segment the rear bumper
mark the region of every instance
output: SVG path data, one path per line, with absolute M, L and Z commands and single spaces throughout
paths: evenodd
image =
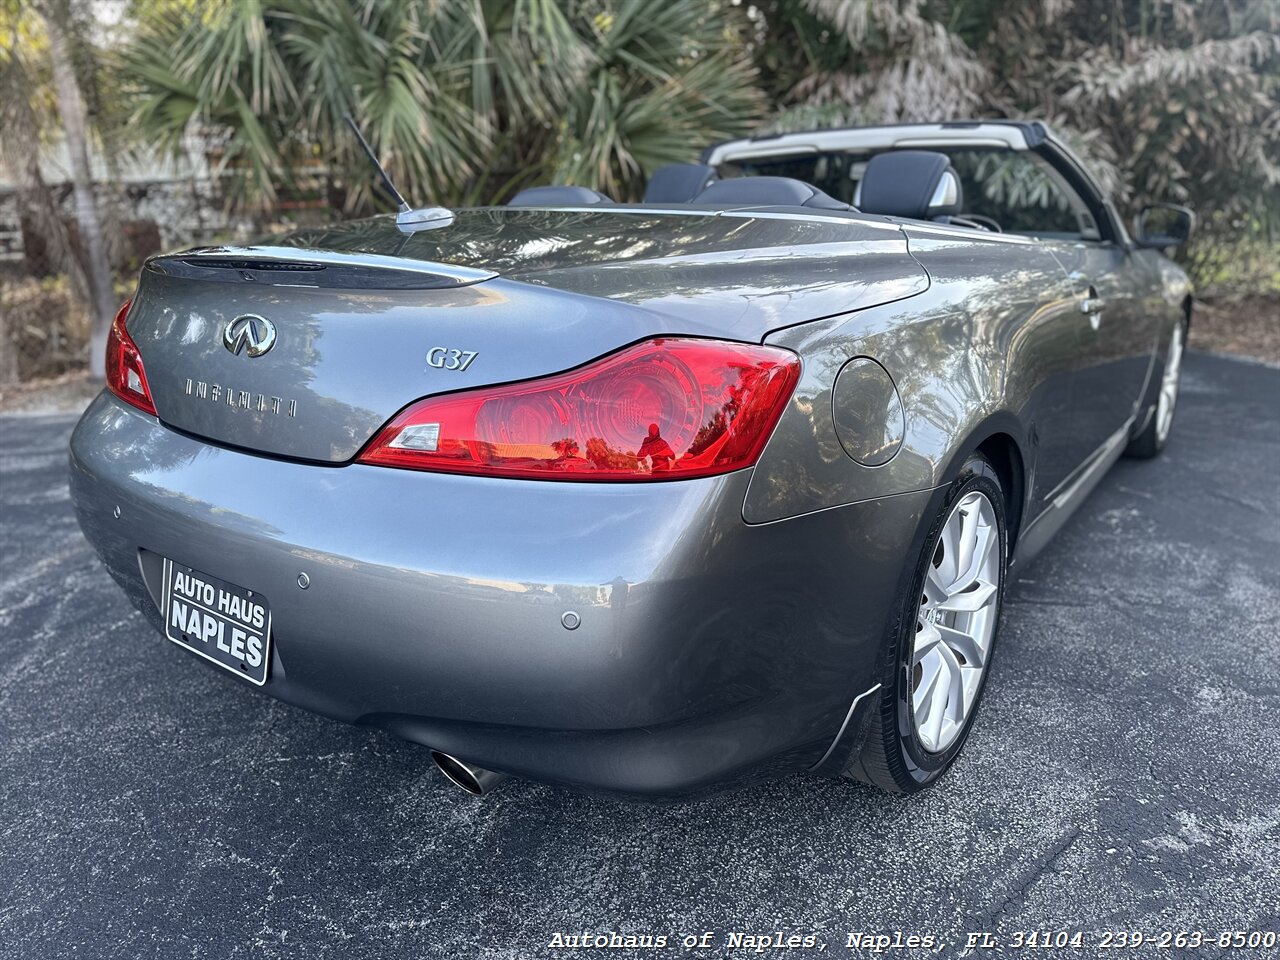
M 805 768 L 824 756 L 856 695 L 871 685 L 902 568 L 930 495 L 926 492 L 871 501 L 773 524 L 750 526 L 741 517 L 749 471 L 717 478 L 652 484 L 574 484 L 480 479 L 354 465 L 333 467 L 282 461 L 213 446 L 179 433 L 104 394 L 86 411 L 71 440 L 71 488 L 81 527 L 114 577 L 159 630 L 159 581 L 149 554 L 168 557 L 267 596 L 274 616 L 271 661 L 265 693 L 342 721 L 377 726 L 488 768 L 591 788 L 647 794 L 684 791 L 750 775 Z M 561 617 L 570 610 L 580 617 L 578 629 L 566 630 Z

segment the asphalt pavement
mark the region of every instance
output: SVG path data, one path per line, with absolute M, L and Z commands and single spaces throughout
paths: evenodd
M 425 749 L 289 708 L 215 675 L 156 634 L 127 603 L 79 533 L 67 494 L 65 446 L 74 417 L 0 417 L 0 957 L 518 958 L 558 954 L 550 944 L 586 934 L 666 937 L 667 948 L 577 950 L 596 956 L 819 956 L 872 956 L 874 947 L 847 947 L 851 933 L 934 937 L 942 956 L 1000 954 L 967 948 L 966 934 L 988 932 L 1018 956 L 1099 956 L 1108 931 L 1204 932 L 1206 946 L 1122 951 L 1124 956 L 1263 957 L 1280 950 L 1218 947 L 1220 932 L 1280 932 L 1280 369 L 1196 353 L 1187 356 L 1183 395 L 1170 445 L 1156 462 L 1121 462 L 1041 557 L 1013 582 L 984 706 L 960 764 L 933 792 L 914 798 L 890 797 L 858 784 L 799 777 L 686 803 L 645 805 L 512 780 L 479 802 L 449 785 L 431 768 Z M 1082 933 L 1082 949 L 1052 952 L 1011 950 L 1018 931 Z M 727 946 L 731 934 L 813 936 L 814 948 Z M 923 957 L 925 949 L 889 948 L 883 956 Z M 707 935 L 707 949 L 682 947 L 682 937 Z

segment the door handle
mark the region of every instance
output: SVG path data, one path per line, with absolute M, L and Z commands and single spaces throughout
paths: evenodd
M 1099 329 L 1103 311 L 1106 305 L 1105 300 L 1099 296 L 1096 290 L 1090 285 L 1087 295 L 1079 301 L 1080 312 L 1088 317 L 1091 327 L 1095 332 Z

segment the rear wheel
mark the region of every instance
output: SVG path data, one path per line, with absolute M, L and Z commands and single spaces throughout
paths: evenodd
M 1004 495 L 997 472 L 985 458 L 977 455 L 966 463 L 950 489 L 927 537 L 889 647 L 881 690 L 867 737 L 847 773 L 893 792 L 915 792 L 933 784 L 950 766 L 964 744 L 981 699 L 996 638 L 1007 563 Z
M 1143 430 L 1131 440 L 1125 452 L 1128 456 L 1143 459 L 1153 458 L 1163 450 L 1169 436 L 1180 389 L 1181 367 L 1185 344 L 1186 324 L 1180 322 L 1174 329 L 1164 361 L 1158 398 Z

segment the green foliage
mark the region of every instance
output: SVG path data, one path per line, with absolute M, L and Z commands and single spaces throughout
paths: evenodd
M 173 154 L 202 148 L 239 178 L 231 200 L 244 208 L 269 210 L 282 194 L 343 198 L 351 212 L 376 206 L 366 165 L 341 121 L 352 110 L 406 193 L 418 202 L 494 202 L 531 183 L 574 182 L 635 200 L 649 171 L 662 163 L 692 159 L 711 140 L 762 130 L 991 116 L 1044 118 L 1065 137 L 1130 213 L 1151 200 L 1186 201 L 1199 213 L 1200 231 L 1184 258 L 1201 281 L 1217 282 L 1242 262 L 1267 265 L 1280 240 L 1280 0 L 728 0 L 130 0 L 124 24 L 113 32 L 91 29 L 89 0 L 39 0 L 60 6 L 75 29 L 77 65 L 101 154 L 112 159 L 125 144 L 119 114 L 129 113 L 128 143 Z M 57 120 L 35 17 L 27 0 L 0 0 L 0 106 L 7 165 L 20 169 Z
M 754 88 L 754 71 L 726 34 L 725 17 L 710 3 L 622 0 L 611 4 L 580 4 L 579 11 L 598 10 L 590 20 L 590 56 L 584 76 L 566 103 L 554 154 L 554 177 L 565 182 L 590 184 L 612 195 L 639 197 L 646 174 L 664 163 L 691 159 L 709 140 L 748 132 L 748 120 L 758 113 L 763 102 Z
M 21 211 L 42 238 L 49 265 L 68 275 L 77 297 L 88 298 L 89 280 L 59 209 L 58 200 L 40 172 L 41 152 L 65 135 L 53 78 L 46 17 L 57 16 L 61 25 L 100 156 L 111 158 L 122 122 L 120 101 L 107 96 L 113 81 L 94 42 L 95 26 L 90 9 L 84 0 L 46 0 L 38 5 L 22 0 L 0 0 L 0 164 L 21 188 Z M 108 251 L 116 254 L 119 232 L 108 228 L 105 239 Z M 114 226 L 112 211 L 104 212 L 109 227 Z
M 1280 232 L 1280 7 L 1278 0 L 1038 0 L 1010 4 L 990 0 L 767 0 L 759 4 L 765 23 L 757 56 L 768 97 L 782 107 L 771 124 L 779 130 L 861 123 L 994 117 L 1045 118 L 1085 159 L 1123 207 L 1133 211 L 1152 201 L 1188 202 L 1200 214 L 1201 230 L 1183 258 L 1201 282 L 1215 282 L 1232 272 L 1215 268 L 1222 250 L 1242 245 L 1273 255 Z M 788 59 L 786 49 L 802 52 Z
M 571 180 L 633 197 L 642 187 L 644 175 L 660 164 L 687 158 L 701 142 L 745 132 L 763 105 L 746 52 L 734 39 L 727 10 L 705 0 L 451 0 L 420 3 L 330 0 L 221 0 L 189 9 L 173 4 L 141 10 L 138 35 L 122 56 L 135 82 L 135 129 L 146 141 L 177 153 L 193 129 L 225 148 L 224 161 L 243 176 L 244 201 L 268 204 L 298 170 L 322 162 L 351 186 L 351 206 L 368 203 L 367 167 L 341 120 L 351 110 L 404 192 L 415 198 L 448 202 L 492 200 L 522 182 Z

